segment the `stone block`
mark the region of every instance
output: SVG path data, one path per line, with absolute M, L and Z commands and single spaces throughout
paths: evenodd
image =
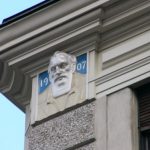
M 137 122 L 136 123 L 137 117 L 137 105 L 136 105 L 134 96 L 132 92 L 129 88 L 128 88 L 121 90 L 108 96 L 108 102 L 107 125 L 108 123 L 107 128 L 108 128 L 107 135 L 108 150 L 136 150 L 138 149 L 134 146 L 137 139 Z
M 34 127 L 30 126 L 26 136 L 28 140 L 28 150 L 61 150 L 68 149 L 75 146 L 95 138 L 94 129 L 94 116 L 95 102 L 92 102 L 70 111 L 64 114 L 52 119 L 42 123 Z M 89 150 L 90 150 L 94 149 L 92 147 L 94 146 L 89 145 Z M 81 148 L 82 150 L 82 146 L 81 144 Z

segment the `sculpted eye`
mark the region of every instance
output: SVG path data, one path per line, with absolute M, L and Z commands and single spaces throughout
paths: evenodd
M 63 69 L 69 64 L 66 63 L 61 63 L 59 67 Z
M 51 67 L 51 72 L 55 72 L 56 71 L 56 67 Z

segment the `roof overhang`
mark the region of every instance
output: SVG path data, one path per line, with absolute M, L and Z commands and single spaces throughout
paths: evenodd
M 129 31 L 136 30 L 139 26 L 143 25 L 147 26 L 150 21 L 148 14 L 150 10 L 150 2 L 145 0 L 135 0 L 131 1 L 129 0 L 125 1 L 117 0 L 83 0 L 78 2 L 73 0 L 62 0 L 52 5 L 47 5 L 41 9 L 27 16 L 9 24 L 5 26 L 1 27 L 0 32 L 1 37 L 0 44 L 0 91 L 14 103 L 18 107 L 25 112 L 25 106 L 30 102 L 31 94 L 31 86 L 32 88 L 31 80 L 35 73 L 39 70 L 43 68 L 48 66 L 49 57 L 53 52 L 57 50 L 61 50 L 73 53 L 82 49 L 94 46 L 96 50 L 100 50 L 113 44 L 113 40 L 118 38 Z M 123 23 L 127 25 L 123 29 L 122 27 Z

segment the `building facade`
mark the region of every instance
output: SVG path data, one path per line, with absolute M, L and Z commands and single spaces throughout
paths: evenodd
M 128 0 L 124 1 L 118 0 L 58 0 L 51 3 L 45 2 L 38 8 L 27 12 L 24 16 L 9 20 L 5 23 L 1 25 L 0 32 L 1 37 L 0 44 L 0 91 L 14 103 L 19 108 L 26 114 L 25 146 L 25 150 L 102 150 L 150 150 L 150 82 L 150 0 Z M 47 108 L 46 98 L 47 96 L 46 91 L 49 85 L 47 78 L 47 72 L 49 64 L 49 60 L 56 50 L 76 56 L 77 60 L 77 70 L 83 72 L 85 65 L 83 62 L 86 62 L 86 70 L 82 79 L 77 77 L 81 89 L 76 93 L 81 93 L 82 89 L 86 90 L 84 100 L 70 105 L 58 111 L 52 111 L 53 108 Z M 40 111 L 43 104 L 43 112 Z

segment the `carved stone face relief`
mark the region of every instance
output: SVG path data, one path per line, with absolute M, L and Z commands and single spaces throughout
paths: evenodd
M 33 79 L 33 89 L 32 89 L 35 94 L 34 96 L 33 94 L 32 105 L 33 109 L 32 110 L 32 115 L 31 122 L 33 123 L 36 121 L 38 121 L 64 110 L 71 107 L 81 103 L 86 100 L 86 79 L 87 71 L 86 69 L 87 57 L 86 53 L 76 57 L 66 53 L 57 51 L 51 57 L 49 62 L 48 71 L 43 72 Z M 38 83 L 38 88 L 36 87 L 37 85 Z M 38 76 L 38 81 L 37 79 Z
M 49 76 L 51 83 L 53 97 L 55 98 L 64 94 L 68 93 L 70 91 L 72 82 L 72 78 L 74 71 L 75 73 L 76 64 L 76 60 L 75 56 L 70 55 L 66 53 L 57 51 L 57 52 L 53 53 L 55 54 L 50 58 L 49 69 L 48 67 Z

